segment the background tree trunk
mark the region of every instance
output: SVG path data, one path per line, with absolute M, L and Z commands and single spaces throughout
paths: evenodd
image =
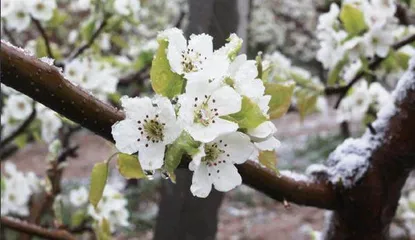
M 187 169 L 176 169 L 177 183 L 174 184 L 169 181 L 163 181 L 161 201 L 159 205 L 159 212 L 156 225 L 154 239 L 159 240 L 169 239 L 170 240 L 188 240 L 192 239 L 203 240 L 215 239 L 217 229 L 218 213 L 224 194 L 215 190 L 205 199 L 198 198 L 193 196 L 189 189 L 191 184 L 193 174 Z M 214 48 L 216 49 L 223 45 L 231 33 L 237 32 L 238 28 L 239 17 L 237 0 L 189 0 L 189 24 L 185 32 L 188 37 L 192 34 L 209 33 L 214 39 Z M 239 2 L 248 2 L 246 0 Z M 241 28 L 240 31 L 245 31 Z

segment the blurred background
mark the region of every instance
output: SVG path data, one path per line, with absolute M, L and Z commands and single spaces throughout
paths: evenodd
M 143 96 L 152 94 L 149 79 L 149 70 L 154 53 L 157 48 L 156 36 L 158 32 L 171 27 L 181 28 L 187 36 L 200 33 L 207 33 L 213 36 L 215 49 L 222 46 L 231 33 L 235 33 L 244 40 L 241 52 L 247 54 L 249 59 L 254 59 L 259 52 L 269 57 L 276 51 L 286 56 L 293 66 L 300 67 L 323 82 L 327 73 L 315 58 L 319 45 L 315 31 L 319 15 L 329 10 L 330 1 L 325 0 L 142 0 L 136 15 L 130 19 L 111 18 L 105 31 L 100 34 L 92 46 L 82 55 L 97 56 L 117 67 L 118 91 L 108 95 L 107 101 L 116 105 L 121 95 Z M 317 239 L 318 231 L 322 231 L 326 212 L 320 209 L 280 203 L 246 186 L 239 187 L 225 194 L 215 191 L 206 199 L 195 198 L 190 194 L 191 173 L 184 169 L 177 169 L 178 182 L 174 184 L 158 175 L 152 180 L 125 180 L 119 174 L 113 161 L 109 182 L 123 194 L 128 201 L 129 226 L 116 231 L 114 239 L 265 239 Z M 316 110 L 302 120 L 295 106 L 291 107 L 286 115 L 274 122 L 278 130 L 275 136 L 283 143 L 278 150 L 278 170 L 302 172 L 311 164 L 323 162 L 331 151 L 346 138 L 361 135 L 366 127 L 359 122 L 339 123 L 332 108 L 336 99 L 327 98 L 316 106 Z M 78 0 L 73 1 L 57 0 L 58 9 L 45 25 L 57 63 L 62 63 L 91 36 L 103 20 L 110 17 L 92 9 L 91 5 L 100 1 Z M 69 124 L 65 131 L 71 131 L 69 145 L 77 146 L 76 154 L 68 156 L 62 176 L 62 195 L 81 186 L 87 186 L 93 165 L 106 159 L 115 151 L 112 144 L 88 131 Z M 20 172 L 35 172 L 38 178 L 44 178 L 49 164 L 46 160 L 50 154 L 49 145 L 30 137 L 29 132 L 25 139 L 20 138 L 12 147 L 2 147 L 1 158 L 3 172 L 5 162 L 12 162 Z M 2 17 L 2 38 L 33 52 L 39 57 L 48 56 L 41 33 L 35 27 L 29 27 L 17 32 L 6 27 Z M 394 239 L 415 239 L 414 230 L 397 218 L 391 229 Z M 12 231 L 2 229 L 5 239 L 18 239 L 18 235 Z M 405 191 L 415 188 L 415 178 L 411 177 Z M 78 239 L 90 239 L 90 234 L 80 234 Z M 413 21 L 413 12 L 408 10 L 407 17 Z M 404 1 L 398 3 L 410 10 Z

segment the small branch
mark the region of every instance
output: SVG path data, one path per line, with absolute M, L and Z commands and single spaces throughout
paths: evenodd
M 186 12 L 182 10 L 180 13 L 180 14 L 175 24 L 174 23 L 174 27 L 179 28 L 180 28 L 181 24 L 182 23 L 186 13 L 184 13 Z
M 40 237 L 47 239 L 56 240 L 75 240 L 75 238 L 71 234 L 64 230 L 51 230 L 26 222 L 20 220 L 2 216 L 1 219 L 1 224 L 6 227 L 12 229 L 16 231 L 21 232 Z
M 18 136 L 26 130 L 26 129 L 34 119 L 35 119 L 36 115 L 35 103 L 33 103 L 32 110 L 31 114 L 28 117 L 16 130 L 7 137 L 1 141 L 0 146 L 2 149 L 8 144 L 12 141 Z
M 74 158 L 78 156 L 77 152 L 75 152 L 79 149 L 79 145 L 77 145 L 73 147 L 69 147 L 66 149 L 58 156 L 57 161 L 59 163 L 64 162 L 68 156 Z
M 338 99 L 334 107 L 336 109 L 338 108 L 342 100 L 346 95 L 350 88 L 356 83 L 364 76 L 365 72 L 363 71 L 359 71 L 356 75 L 346 86 L 334 87 L 326 87 L 325 92 L 326 95 L 340 94 Z M 415 34 L 410 36 L 405 39 L 394 44 L 390 47 L 394 50 L 397 50 L 406 45 L 411 43 L 415 41 Z M 376 58 L 368 65 L 369 70 L 373 70 L 377 68 L 382 62 L 385 58 L 374 57 Z
M 17 46 L 18 45 L 16 40 L 13 35 L 4 25 L 3 23 L 3 30 L 8 39 L 12 44 Z
M 98 28 L 93 34 L 87 43 L 86 43 L 77 49 L 69 58 L 69 60 L 73 60 L 74 59 L 80 55 L 86 50 L 91 47 L 94 42 L 99 36 L 104 29 L 107 24 L 107 19 L 105 16 L 103 20 L 101 23 Z
M 44 41 L 48 57 L 54 59 L 54 57 L 51 48 L 48 36 L 47 35 L 45 30 L 42 26 L 40 22 L 36 19 L 32 17 L 31 18 L 34 23 L 36 27 L 40 33 Z
M 150 77 L 150 72 L 151 64 L 148 64 L 135 73 L 133 73 L 124 77 L 119 80 L 119 85 L 124 86 L 128 85 L 136 81 L 136 82 L 140 83 L 144 81 L 146 79 Z

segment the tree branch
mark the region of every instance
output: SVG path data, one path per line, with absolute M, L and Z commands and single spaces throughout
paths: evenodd
M 75 51 L 74 53 L 70 55 L 69 60 L 69 61 L 74 59 L 80 55 L 86 50 L 90 47 L 91 47 L 94 42 L 98 37 L 104 29 L 107 24 L 107 17 L 104 16 L 104 18 L 97 30 L 96 30 L 88 41 L 88 42 L 83 45 L 76 50 Z
M 32 110 L 31 114 L 27 117 L 21 125 L 12 133 L 7 137 L 2 140 L 0 144 L 0 148 L 2 149 L 8 144 L 12 141 L 18 136 L 23 133 L 30 124 L 35 118 L 36 116 L 36 112 L 35 105 L 33 102 Z
M 327 95 L 340 94 L 338 99 L 334 107 L 336 109 L 338 108 L 342 100 L 346 95 L 350 88 L 364 76 L 365 72 L 363 71 L 359 71 L 355 76 L 347 85 L 338 87 L 326 87 L 325 90 L 325 94 Z M 392 50 L 397 50 L 406 45 L 411 43 L 415 41 L 415 34 L 414 34 L 401 41 L 398 42 L 392 45 Z M 369 70 L 373 70 L 377 68 L 382 62 L 385 58 L 374 57 L 376 58 L 368 65 Z
M 56 240 L 75 240 L 75 238 L 71 234 L 64 230 L 52 230 L 46 229 L 36 225 L 16 219 L 11 218 L 2 216 L 1 219 L 1 224 L 6 227 L 17 231 L 22 232 L 40 237 L 47 239 Z
M 52 52 L 50 44 L 49 39 L 44 28 L 42 26 L 40 22 L 36 19 L 32 17 L 31 18 L 31 19 L 34 23 L 36 27 L 40 33 L 42 37 L 43 38 L 47 53 L 48 57 L 54 59 L 54 56 Z
M 43 62 L 31 56 L 26 55 L 17 49 L 2 42 L 1 49 L 0 59 L 2 63 L 1 73 L 3 83 L 29 96 L 73 121 L 78 123 L 110 141 L 114 142 L 111 133 L 111 126 L 116 122 L 124 119 L 124 113 L 102 102 L 80 89 L 74 86 L 61 75 L 58 69 Z M 299 182 L 287 177 L 280 177 L 273 173 L 253 163 L 249 162 L 242 165 L 238 166 L 245 184 L 249 185 L 271 197 L 277 200 L 285 199 L 295 203 L 324 208 L 331 209 L 335 208 L 335 195 L 331 185 L 324 183 L 317 183 Z M 41 74 L 30 74 L 36 72 Z M 17 75 L 19 79 L 17 82 L 16 77 Z

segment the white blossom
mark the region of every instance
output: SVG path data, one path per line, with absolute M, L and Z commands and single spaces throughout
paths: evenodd
M 114 8 L 115 10 L 118 14 L 126 16 L 132 14 L 137 14 L 140 9 L 140 1 L 134 0 L 115 0 L 114 3 Z
M 157 95 L 153 100 L 147 97 L 139 98 L 131 98 L 125 97 L 121 98 L 121 102 L 126 114 L 127 118 L 113 125 L 112 132 L 118 151 L 130 154 L 134 153 L 138 151 L 138 155 L 141 165 L 144 170 L 152 170 L 160 168 L 163 164 L 165 146 L 172 143 L 181 133 L 181 129 L 177 123 L 176 116 L 172 105 L 168 99 Z
M 76 206 L 74 207 L 79 207 L 87 203 L 88 201 L 88 190 L 84 187 L 79 187 L 78 189 L 74 189 L 70 191 L 69 195 L 69 199 L 72 205 Z
M 241 97 L 235 90 L 228 86 L 224 86 L 212 92 L 207 92 L 205 86 L 201 83 L 196 85 L 193 89 L 189 89 L 185 94 L 179 96 L 180 109 L 178 115 L 180 121 L 184 128 L 195 140 L 203 142 L 210 142 L 220 135 L 236 131 L 238 128 L 238 124 L 221 118 L 219 117 L 239 112 L 241 108 Z
M 49 20 L 52 18 L 54 9 L 57 7 L 56 2 L 56 0 L 31 0 L 30 3 L 29 8 L 29 12 L 33 17 L 34 18 L 38 20 L 45 21 Z
M 31 114 L 32 110 L 32 103 L 31 99 L 21 94 L 15 94 L 8 97 L 5 108 L 3 111 L 8 112 L 10 117 L 16 120 L 24 120 Z
M 194 158 L 189 165 L 189 169 L 194 172 L 192 180 L 191 191 L 193 195 L 204 198 L 207 197 L 210 192 L 213 184 L 216 190 L 225 192 L 234 188 L 242 183 L 242 179 L 234 164 L 241 164 L 245 162 L 251 154 L 253 150 L 253 146 L 248 136 L 239 132 L 235 132 L 229 134 L 223 135 L 211 142 L 203 143 L 200 149 L 205 152 L 201 156 Z

